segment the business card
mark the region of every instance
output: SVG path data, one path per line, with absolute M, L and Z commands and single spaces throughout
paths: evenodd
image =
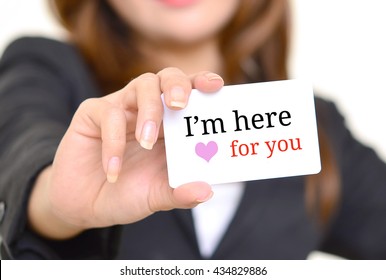
M 163 120 L 167 165 L 170 186 L 176 187 L 189 182 L 204 181 L 210 184 L 216 184 L 284 177 L 313 174 L 319 173 L 321 169 L 314 98 L 312 84 L 301 80 L 286 80 L 281 81 L 225 86 L 216 93 L 203 93 L 197 90 L 192 90 L 188 105 L 184 110 L 172 110 L 164 106 L 164 116 Z

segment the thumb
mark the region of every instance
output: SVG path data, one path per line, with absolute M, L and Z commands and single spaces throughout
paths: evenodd
M 157 211 L 162 210 L 170 210 L 176 208 L 183 209 L 187 209 L 192 208 L 196 206 L 201 203 L 205 202 L 212 198 L 213 194 L 212 189 L 210 185 L 204 182 L 194 182 L 192 183 L 184 184 L 174 189 L 170 187 L 168 187 L 167 195 L 163 196 L 160 201 L 154 204 L 151 208 Z

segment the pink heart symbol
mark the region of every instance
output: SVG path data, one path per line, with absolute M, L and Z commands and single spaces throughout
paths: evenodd
M 195 151 L 198 156 L 204 159 L 208 162 L 209 162 L 212 157 L 218 152 L 218 147 L 216 142 L 212 141 L 210 141 L 206 146 L 204 143 L 200 142 L 196 144 Z

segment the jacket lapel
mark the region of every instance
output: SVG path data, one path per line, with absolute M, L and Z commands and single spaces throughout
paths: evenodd
M 197 256 L 201 256 L 200 253 L 198 243 L 195 232 L 192 213 L 191 210 L 187 209 L 174 209 L 172 212 L 176 219 L 178 224 L 179 224 L 180 228 L 184 233 L 186 237 L 189 244 L 191 244 L 192 249 L 195 253 Z
M 260 220 L 259 216 L 263 214 L 266 207 L 270 204 L 270 200 L 273 199 L 274 194 L 275 180 L 263 180 L 261 181 L 255 181 L 247 182 L 244 194 L 241 201 L 238 209 L 235 214 L 235 215 L 223 237 L 223 238 L 212 257 L 214 259 L 221 259 L 238 246 L 240 240 L 243 240 L 248 232 L 251 232 L 254 227 L 261 226 L 261 224 L 252 222 Z

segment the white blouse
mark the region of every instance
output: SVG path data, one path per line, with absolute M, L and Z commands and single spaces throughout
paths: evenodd
M 192 210 L 192 212 L 196 234 L 201 255 L 206 258 L 209 258 L 214 252 L 227 229 L 239 205 L 246 184 L 238 181 L 237 183 L 233 183 L 213 185 L 212 187 L 214 194 L 212 198 L 208 201 L 199 205 Z

